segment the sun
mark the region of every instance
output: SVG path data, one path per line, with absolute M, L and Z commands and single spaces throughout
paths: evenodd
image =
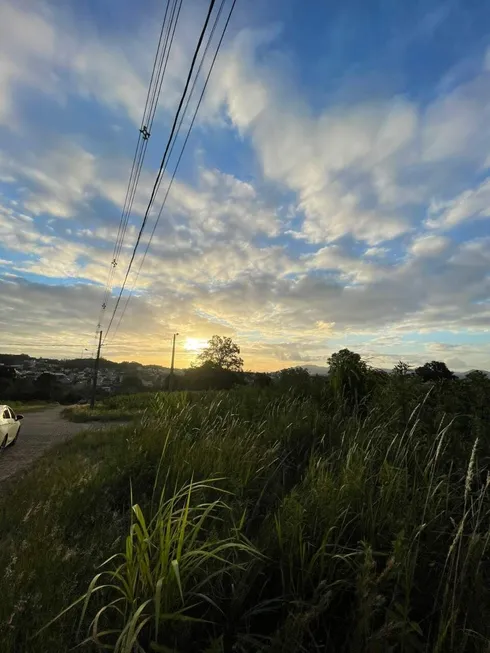
M 184 344 L 184 348 L 186 351 L 198 353 L 202 351 L 207 345 L 207 341 L 201 338 L 188 337 Z

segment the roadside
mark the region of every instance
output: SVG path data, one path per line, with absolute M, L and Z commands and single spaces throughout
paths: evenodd
M 0 403 L 4 403 L 11 407 L 16 413 L 24 414 L 32 412 L 36 412 L 43 411 L 47 409 L 59 406 L 59 404 L 57 403 L 41 401 L 26 401 L 28 402 L 7 400 Z
M 53 446 L 69 439 L 82 431 L 107 426 L 102 423 L 94 424 L 69 422 L 62 418 L 61 414 L 65 407 L 61 406 L 46 408 L 42 407 L 40 411 L 26 414 L 23 420 L 20 433 L 16 444 L 0 452 L 0 483 L 28 466 L 48 449 Z
M 91 410 L 88 404 L 66 407 L 62 410 L 61 415 L 65 419 L 76 423 L 99 422 L 130 422 L 140 415 L 143 411 L 130 410 L 126 410 L 116 407 L 110 407 L 103 403 L 99 403 Z

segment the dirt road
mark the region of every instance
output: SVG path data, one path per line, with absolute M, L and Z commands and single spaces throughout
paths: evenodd
M 60 406 L 37 412 L 27 413 L 22 422 L 20 433 L 15 446 L 11 446 L 0 452 L 0 483 L 20 470 L 25 468 L 52 446 L 69 439 L 81 431 L 98 426 L 100 428 L 103 424 L 91 423 L 73 423 L 65 420 L 60 416 L 64 406 Z

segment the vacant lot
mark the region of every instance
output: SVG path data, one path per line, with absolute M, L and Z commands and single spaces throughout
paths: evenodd
M 489 651 L 489 508 L 482 421 L 475 419 L 463 439 L 456 418 L 441 411 L 437 388 L 422 400 L 414 394 L 404 406 L 378 400 L 360 410 L 305 388 L 288 391 L 245 389 L 225 393 L 182 393 L 138 396 L 101 409 L 118 411 L 136 404 L 142 412 L 138 422 L 109 431 L 88 431 L 57 447 L 19 481 L 3 484 L 0 511 L 0 565 L 2 569 L 0 612 L 1 651 L 22 653 L 65 651 L 89 637 L 79 650 L 96 651 L 96 642 L 118 651 L 246 651 L 352 651 Z M 35 636 L 36 632 L 89 590 L 88 597 Z M 406 423 L 402 412 L 409 407 Z

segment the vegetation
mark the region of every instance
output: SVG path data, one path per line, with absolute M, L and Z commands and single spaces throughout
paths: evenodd
M 208 346 L 199 354 L 198 359 L 201 363 L 209 363 L 224 370 L 239 372 L 243 370 L 243 359 L 239 357 L 240 351 L 239 346 L 228 337 L 222 337 L 218 335 L 214 335 L 208 342 Z
M 64 409 L 62 415 L 67 419 L 74 422 L 102 421 L 103 422 L 122 421 L 120 422 L 141 419 L 147 410 L 152 408 L 156 395 L 153 393 L 141 393 L 143 394 L 119 395 L 104 398 L 95 405 L 94 409 L 90 409 L 89 404 L 83 404 L 69 407 Z
M 424 364 L 423 366 L 416 368 L 415 372 L 425 381 L 453 380 L 456 376 L 449 370 L 444 362 L 433 361 Z
M 8 401 L 8 405 L 17 413 L 24 414 L 30 412 L 37 412 L 46 409 L 55 405 L 55 404 L 49 402 L 35 401 L 19 402 L 21 401 Z
M 303 371 L 288 370 L 263 387 L 237 387 L 229 391 L 158 393 L 118 397 L 105 412 L 140 411 L 138 422 L 109 432 L 85 432 L 47 456 L 27 474 L 2 488 L 0 507 L 0 565 L 4 571 L 0 585 L 0 639 L 3 652 L 43 653 L 68 650 L 79 643 L 81 651 L 109 650 L 122 653 L 172 651 L 268 653 L 308 651 L 374 652 L 488 652 L 490 644 L 489 536 L 490 380 L 477 372 L 464 379 L 425 381 L 402 363 L 390 374 L 379 373 L 346 352 L 334 358 L 330 377 L 312 377 Z

